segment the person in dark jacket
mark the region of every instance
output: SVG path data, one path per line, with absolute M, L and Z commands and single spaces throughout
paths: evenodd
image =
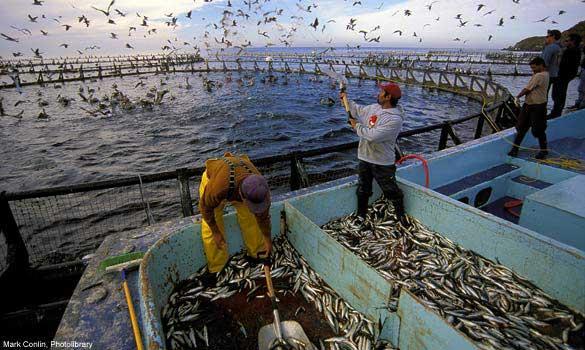
M 566 47 L 563 52 L 561 57 L 557 79 L 552 89 L 552 96 L 554 104 L 548 119 L 555 118 L 560 116 L 565 106 L 567 91 L 570 81 L 576 77 L 580 63 L 581 53 L 579 47 L 581 40 L 581 36 L 574 33 L 569 35 L 569 37 L 566 41 Z
M 572 107 L 569 107 L 569 109 L 584 109 L 585 107 L 585 47 L 584 45 L 582 52 L 583 54 L 581 63 L 580 82 L 578 88 L 578 97 L 575 103 Z

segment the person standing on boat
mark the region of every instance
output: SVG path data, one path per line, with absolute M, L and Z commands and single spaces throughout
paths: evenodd
M 559 66 L 558 76 L 556 84 L 556 93 L 557 99 L 555 100 L 553 109 L 550 114 L 550 118 L 555 118 L 561 116 L 566 102 L 567 89 L 569 84 L 577 75 L 579 67 L 581 56 L 580 48 L 579 48 L 581 41 L 581 36 L 575 33 L 571 33 L 565 43 L 565 48 L 562 54 Z M 555 88 L 553 88 L 553 96 L 555 96 Z
M 223 222 L 223 210 L 228 201 L 235 207 L 239 225 L 248 256 L 253 261 L 258 258 L 259 253 L 270 255 L 272 249 L 270 212 L 271 198 L 268 183 L 246 155 L 236 156 L 228 152 L 222 158 L 206 160 L 206 169 L 202 176 L 199 192 L 199 209 L 202 216 L 201 231 L 204 250 L 207 260 L 208 273 L 202 278 L 204 284 L 215 284 L 216 274 L 223 269 L 228 260 L 228 253 Z
M 553 101 L 556 101 L 555 91 L 556 91 L 554 86 L 556 82 L 558 75 L 560 59 L 561 54 L 562 50 L 560 43 L 561 35 L 561 31 L 554 29 L 556 30 L 548 30 L 545 39 L 545 46 L 541 54 L 544 61 L 549 74 L 549 85 L 547 88 L 547 98 L 548 96 L 548 92 L 552 86 L 553 89 L 552 96 Z
M 526 133 L 531 129 L 533 134 L 539 141 L 540 150 L 535 157 L 537 159 L 544 159 L 548 153 L 547 146 L 546 130 L 547 126 L 547 90 L 549 83 L 549 74 L 546 70 L 545 61 L 540 57 L 536 57 L 530 61 L 530 66 L 534 74 L 527 85 L 517 96 L 517 98 L 526 97 L 516 124 L 517 134 L 512 148 L 508 155 L 515 157 L 518 155 L 519 148 Z
M 580 77 L 580 82 L 578 88 L 578 97 L 573 106 L 569 107 L 569 109 L 574 109 L 572 110 L 580 109 L 584 109 L 585 107 L 585 46 L 583 46 L 582 51 L 582 58 L 581 63 L 580 65 L 581 69 L 579 77 Z
M 403 109 L 397 105 L 402 95 L 400 87 L 393 83 L 384 83 L 379 85 L 380 89 L 376 104 L 362 106 L 352 101 L 348 101 L 352 117 L 350 121 L 351 127 L 359 137 L 358 155 L 359 163 L 358 170 L 359 178 L 357 192 L 357 214 L 362 220 L 366 218 L 369 198 L 372 194 L 373 178 L 378 183 L 385 197 L 393 203 L 397 217 L 401 222 L 406 218 L 403 200 L 403 194 L 397 184 L 395 176 L 396 169 L 395 162 L 395 144 L 403 122 Z M 348 98 L 344 92 L 340 96 L 342 100 Z

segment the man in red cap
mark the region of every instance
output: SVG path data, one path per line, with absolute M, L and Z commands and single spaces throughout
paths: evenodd
M 206 169 L 203 174 L 199 190 L 200 197 L 199 204 L 199 209 L 202 216 L 201 231 L 204 249 L 208 264 L 208 273 L 204 278 L 204 284 L 214 284 L 216 273 L 222 270 L 229 258 L 225 236 L 223 221 L 223 208 L 228 201 L 235 207 L 242 236 L 249 257 L 253 259 L 258 258 L 258 253 L 263 252 L 269 255 L 272 249 L 270 214 L 271 197 L 267 181 L 254 166 L 246 155 L 236 156 L 226 152 L 223 158 L 206 160 Z
M 359 179 L 357 193 L 357 214 L 362 220 L 366 218 L 369 198 L 372 194 L 373 178 L 377 181 L 385 197 L 393 203 L 397 219 L 403 222 L 406 217 L 403 201 L 403 194 L 396 182 L 395 173 L 395 144 L 403 122 L 403 111 L 398 102 L 402 95 L 400 87 L 393 83 L 384 83 L 379 85 L 380 89 L 376 104 L 361 106 L 352 101 L 348 101 L 351 114 L 350 124 L 360 138 L 358 149 L 359 169 L 358 167 Z M 342 100 L 346 99 L 346 93 L 341 93 Z

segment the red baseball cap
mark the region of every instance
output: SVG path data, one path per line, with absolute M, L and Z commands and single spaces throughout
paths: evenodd
M 391 82 L 387 82 L 383 83 L 378 83 L 379 88 L 383 90 L 390 95 L 395 98 L 399 99 L 402 95 L 400 87 L 396 84 Z

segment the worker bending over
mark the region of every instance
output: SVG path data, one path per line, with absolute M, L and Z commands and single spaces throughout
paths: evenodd
M 235 156 L 227 152 L 223 158 L 206 160 L 206 169 L 202 176 L 199 192 L 200 197 L 199 208 L 202 218 L 201 231 L 203 244 L 208 266 L 208 272 L 202 279 L 204 284 L 215 284 L 217 273 L 222 270 L 228 260 L 228 253 L 223 222 L 223 209 L 228 201 L 236 208 L 238 222 L 248 257 L 256 259 L 261 251 L 269 255 L 272 249 L 271 236 L 271 224 L 269 211 L 271 203 L 270 191 L 267 181 L 254 166 L 247 156 Z
M 361 106 L 350 100 L 349 105 L 352 117 L 349 122 L 359 137 L 358 155 L 359 163 L 358 171 L 359 177 L 357 192 L 357 215 L 365 220 L 368 207 L 368 200 L 372 193 L 373 178 L 377 181 L 386 199 L 393 203 L 398 220 L 403 222 L 406 217 L 403 201 L 403 194 L 397 184 L 395 176 L 396 169 L 395 162 L 395 146 L 403 121 L 403 111 L 398 102 L 402 95 L 400 87 L 393 83 L 379 84 L 380 90 L 376 104 Z M 341 93 L 342 100 L 347 98 L 346 93 Z

